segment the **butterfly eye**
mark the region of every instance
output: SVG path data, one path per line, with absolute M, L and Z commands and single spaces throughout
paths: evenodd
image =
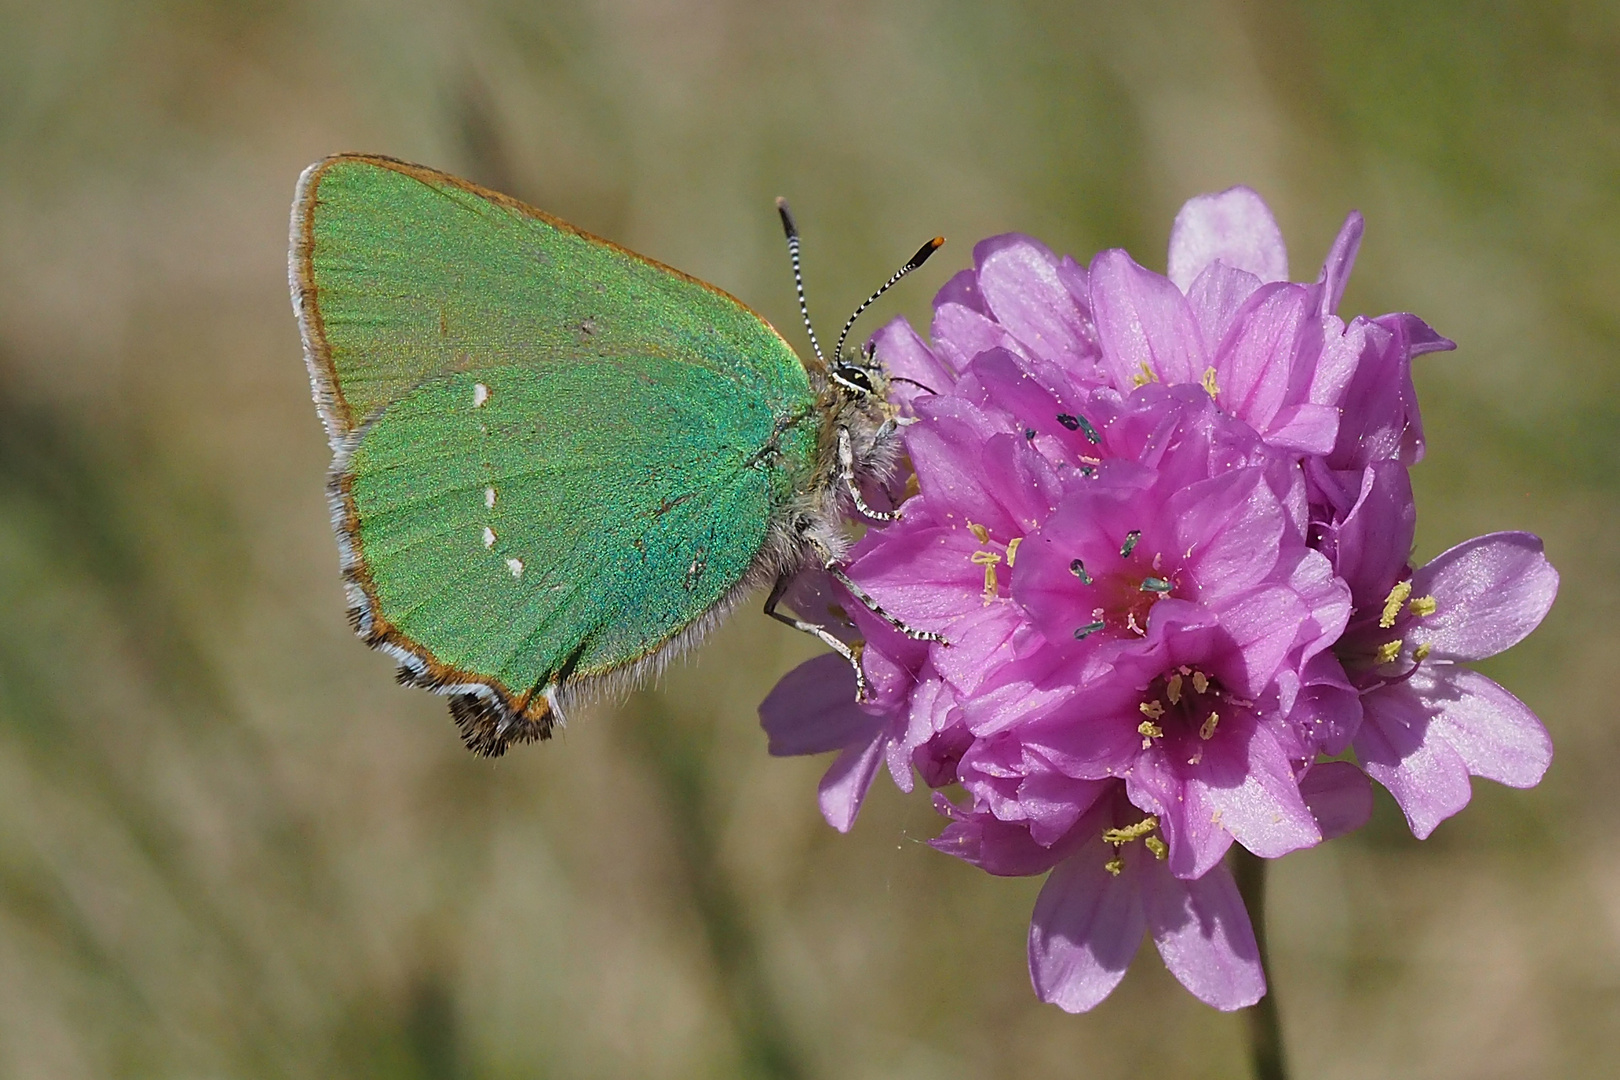
M 845 363 L 839 363 L 835 369 L 835 375 L 839 381 L 857 388 L 867 393 L 873 393 L 874 389 L 866 370 L 861 367 Z

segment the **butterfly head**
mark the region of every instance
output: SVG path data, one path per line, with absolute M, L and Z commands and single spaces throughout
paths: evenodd
M 851 330 L 861 314 L 903 277 L 922 266 L 944 243 L 944 237 L 936 236 L 920 247 L 914 255 L 853 311 L 845 323 L 833 350 L 831 364 L 824 357 L 808 311 L 800 264 L 800 240 L 797 226 L 785 199 L 778 198 L 776 202 L 787 242 L 801 314 L 819 367 L 830 384 L 838 389 L 847 401 L 868 404 L 874 401 L 886 411 L 884 419 L 892 422 L 898 414 L 886 402 L 887 379 L 880 364 L 873 357 L 869 346 L 863 346 L 853 358 L 843 350 Z

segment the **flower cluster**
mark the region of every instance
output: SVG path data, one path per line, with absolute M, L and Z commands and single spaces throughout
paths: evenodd
M 1174 222 L 1165 277 L 1110 249 L 1083 266 L 1020 234 L 986 239 L 936 297 L 929 344 L 899 319 L 874 337 L 875 354 L 888 371 L 914 476 L 898 522 L 870 529 L 849 555 L 848 576 L 907 626 L 943 635 L 946 644 L 909 639 L 823 576 L 804 578 L 789 599 L 802 616 L 836 624 L 859 649 L 868 698 L 855 702 L 853 674 L 839 656 L 820 656 L 786 676 L 760 709 L 773 754 L 840 751 L 820 786 L 823 815 L 846 831 L 881 766 L 901 788 L 960 786 L 957 800 L 933 795 L 948 824 L 934 846 L 997 875 L 1049 874 L 1033 913 L 1028 958 L 1037 995 L 1072 1012 L 1092 1008 L 1115 987 L 1146 932 L 1175 976 L 1200 999 L 1225 1010 L 1250 1005 L 1266 990 L 1251 923 L 1223 857 L 1233 843 L 1271 859 L 1360 826 L 1372 808 L 1371 777 L 1390 791 L 1420 838 L 1469 801 L 1471 775 L 1528 787 L 1548 768 L 1551 742 L 1530 709 L 1466 665 L 1521 641 L 1550 609 L 1558 579 L 1533 535 L 1501 532 L 1466 542 L 1416 570 L 1409 564 L 1416 516 L 1407 472 L 1425 446 L 1409 367 L 1414 356 L 1454 345 L 1408 313 L 1343 321 L 1335 314 L 1363 232 L 1360 215 L 1350 214 L 1314 283 L 1290 283 L 1285 243 L 1264 201 L 1246 187 L 1189 201 Z

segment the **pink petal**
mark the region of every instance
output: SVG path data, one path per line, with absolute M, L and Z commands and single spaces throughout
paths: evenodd
M 1238 186 L 1219 193 L 1199 195 L 1186 202 L 1175 219 L 1169 243 L 1168 276 L 1183 292 L 1216 260 L 1259 277 L 1262 282 L 1287 281 L 1289 274 L 1286 248 L 1280 229 L 1263 199 L 1250 188 Z
M 856 703 L 854 673 L 846 659 L 834 653 L 826 653 L 803 663 L 781 679 L 758 708 L 762 725 L 769 739 L 769 753 L 774 756 L 793 756 L 821 753 L 867 742 L 886 725 L 884 718 L 868 714 Z
M 1115 685 L 1119 680 L 1111 680 L 1088 691 L 1058 719 L 1043 723 L 1032 723 L 1019 734 L 1027 745 L 1038 750 L 1066 775 L 1093 780 L 1125 774 L 1140 755 L 1141 736 L 1137 728 L 1141 721 L 1137 707 L 1142 694 L 1132 687 Z
M 1330 650 L 1313 655 L 1301 670 L 1301 686 L 1288 717 L 1289 724 L 1310 742 L 1317 751 L 1332 755 L 1343 753 L 1361 722 L 1363 711 L 1359 693 L 1349 681 L 1340 663 Z
M 1408 355 L 1415 357 L 1432 352 L 1456 350 L 1456 343 L 1440 334 L 1419 317 L 1409 313 L 1393 313 L 1377 317 L 1375 321 L 1391 329 L 1398 329 L 1405 339 Z
M 1331 562 L 1320 551 L 1309 550 L 1297 554 L 1299 560 L 1290 571 L 1287 581 L 1309 612 L 1309 618 L 1302 623 L 1294 641 L 1295 648 L 1300 650 L 1296 658 L 1309 659 L 1335 643 L 1342 635 L 1350 619 L 1353 609 L 1349 587 L 1335 573 Z
M 979 291 L 997 321 L 1022 342 L 1031 355 L 1046 357 L 1077 355 L 1082 351 L 1086 329 L 1083 316 L 1058 272 L 1058 260 L 1049 249 L 1032 238 L 1019 234 L 1008 234 L 981 241 L 974 249 Z
M 1329 463 L 1336 469 L 1358 469 L 1376 460 L 1397 459 L 1408 465 L 1418 460 L 1421 439 L 1415 391 L 1411 381 L 1409 357 L 1397 330 L 1359 316 L 1349 325 L 1361 347 L 1354 372 L 1338 400 L 1342 411 L 1338 438 Z
M 1131 867 L 1138 859 L 1127 860 L 1125 872 L 1115 877 L 1104 868 L 1113 857 L 1113 850 L 1100 842 L 1100 834 L 1054 870 L 1040 891 L 1031 921 L 1028 945 L 1030 976 L 1038 998 L 1072 1013 L 1085 1012 L 1100 1003 L 1122 979 L 1141 941 L 1146 925 L 1136 872 Z
M 1363 696 L 1364 720 L 1352 743 L 1362 768 L 1395 796 L 1416 838 L 1425 839 L 1440 822 L 1460 811 L 1472 797 L 1468 769 L 1460 754 L 1433 728 L 1434 711 L 1407 682 L 1384 687 Z
M 1077 780 L 1058 773 L 1048 768 L 1034 769 L 1019 785 L 1018 796 L 1032 839 L 1045 846 L 1055 845 L 1073 828 L 1080 816 L 1090 809 L 1105 793 L 1117 789 L 1117 781 Z
M 1336 312 L 1359 250 L 1364 228 L 1364 220 L 1359 212 L 1351 211 L 1347 216 L 1324 262 L 1320 277 L 1324 288 L 1321 298 L 1320 314 L 1330 315 Z
M 1310 615 L 1293 589 L 1279 586 L 1265 586 L 1229 603 L 1219 614 L 1221 627 L 1229 634 L 1238 651 L 1239 671 L 1222 673 L 1230 680 L 1242 679 L 1241 686 L 1228 686 L 1251 696 L 1260 694 L 1272 680 L 1292 649 L 1296 630 Z
M 839 832 L 848 832 L 853 824 L 863 801 L 883 760 L 886 740 L 880 730 L 869 743 L 853 745 L 842 751 L 824 775 L 818 787 L 819 803 L 824 819 Z
M 1336 531 L 1335 566 L 1350 587 L 1353 602 L 1363 610 L 1382 606 L 1391 589 L 1405 573 L 1415 534 L 1416 509 L 1408 471 L 1399 461 L 1375 462 L 1362 471 L 1359 497 Z
M 1311 375 L 1307 399 L 1314 404 L 1336 407 L 1340 404 L 1359 364 L 1367 333 L 1368 321 L 1358 318 L 1347 326 L 1335 315 L 1320 318 L 1320 354 Z
M 972 603 L 963 614 L 938 624 L 950 643 L 948 647 L 936 649 L 933 654 L 934 667 L 951 688 L 961 695 L 976 693 L 985 678 L 1015 660 L 1014 636 L 1023 623 L 1013 604 L 1001 599 L 984 606 L 977 591 L 967 593 Z
M 1198 585 L 1198 600 L 1213 607 L 1271 578 L 1278 559 L 1278 549 L 1288 525 L 1278 501 L 1263 482 L 1264 474 L 1260 468 L 1245 468 L 1197 482 L 1171 496 L 1166 510 L 1175 524 L 1177 548 L 1192 552 L 1185 565 Z
M 1255 275 L 1218 260 L 1208 264 L 1193 282 L 1187 293 L 1188 301 L 1200 328 L 1203 341 L 1217 343 L 1224 339 L 1243 303 L 1263 284 Z
M 935 356 L 904 317 L 897 317 L 882 327 L 872 338 L 874 354 L 890 375 L 889 399 L 903 406 L 921 394 L 940 394 L 949 392 L 955 384 L 955 376 L 939 358 Z
M 1023 356 L 1024 348 L 1010 332 L 984 313 L 960 303 L 941 303 L 936 306 L 930 330 L 935 355 L 958 372 L 966 370 L 977 355 L 995 348 L 1006 348 Z
M 1231 874 L 1224 865 L 1217 865 L 1201 878 L 1187 881 L 1173 877 L 1162 864 L 1142 866 L 1142 901 L 1150 933 L 1167 968 L 1195 997 L 1225 1012 L 1255 1004 L 1265 992 L 1266 986 L 1251 922 Z
M 1313 290 L 1299 285 L 1276 283 L 1260 287 L 1247 301 L 1216 350 L 1212 364 L 1217 372 L 1218 402 L 1227 412 L 1243 419 L 1262 433 L 1267 432 L 1275 415 L 1287 401 L 1295 380 L 1294 366 L 1302 333 L 1313 317 Z
M 1475 538 L 1448 550 L 1413 574 L 1413 597 L 1433 596 L 1438 606 L 1434 614 L 1420 617 L 1406 633 L 1414 643 L 1428 643 L 1439 658 L 1473 660 L 1492 656 L 1518 643 L 1540 623 L 1555 599 L 1560 577 L 1545 557 L 1541 540 L 1528 532 L 1502 532 Z
M 1360 828 L 1369 819 L 1373 806 L 1372 789 L 1365 774 L 1352 763 L 1344 761 L 1330 761 L 1311 766 L 1299 783 L 1300 790 L 1325 839 L 1332 839 Z
M 1549 735 L 1535 714 L 1513 695 L 1487 677 L 1469 669 L 1446 665 L 1431 665 L 1422 669 L 1410 680 L 1415 691 L 1440 709 L 1431 729 L 1453 747 L 1471 773 L 1517 788 L 1529 788 L 1540 782 L 1550 764 L 1553 749 Z
M 1144 753 L 1138 765 L 1127 777 L 1127 792 L 1131 802 L 1158 817 L 1160 830 L 1169 848 L 1168 864 L 1170 872 L 1179 878 L 1194 879 L 1202 876 L 1218 863 L 1232 843 L 1232 834 L 1221 826 L 1216 806 L 1209 798 L 1209 786 L 1184 781 L 1179 770 L 1160 753 Z
M 1270 426 L 1265 433 L 1267 441 L 1274 446 L 1307 454 L 1325 454 L 1333 450 L 1338 432 L 1339 412 L 1334 407 L 1308 403 L 1280 408 L 1272 418 Z
M 1006 349 L 994 349 L 980 354 L 974 361 L 974 372 L 983 387 L 989 403 L 1015 416 L 1019 423 L 1063 447 L 1071 465 L 1082 455 L 1095 455 L 1099 452 L 1083 431 L 1071 430 L 1056 418 L 1061 414 L 1092 414 L 1084 397 L 1074 391 L 1061 371 L 1047 373 L 1053 377 L 1043 380 L 1034 373 L 1041 365 L 1022 359 Z M 1094 414 L 1087 418 L 1102 427 Z
M 892 542 L 872 545 L 851 562 L 849 571 L 888 611 L 923 629 L 942 629 L 948 622 L 982 608 L 983 568 L 970 562 L 973 554 L 981 549 L 976 537 L 964 527 L 919 524 Z
M 956 818 L 939 836 L 928 843 L 935 849 L 954 856 L 997 876 L 1029 876 L 1046 872 L 1065 857 L 1065 850 L 1057 845 L 1046 847 L 1036 843 L 1024 825 L 1002 822 L 986 814 L 968 814 L 950 804 L 943 794 L 935 793 L 934 804 L 939 813 Z
M 1170 385 L 1199 382 L 1208 363 L 1200 332 L 1184 294 L 1172 282 L 1139 266 L 1124 251 L 1115 249 L 1099 253 L 1090 266 L 1092 305 L 1103 355 L 1102 365 L 1118 390 L 1128 391 L 1145 370 L 1159 381 Z
M 982 466 L 981 441 L 967 426 L 949 418 L 913 425 L 904 436 L 922 489 L 928 493 L 929 504 L 937 517 L 951 517 L 962 523 L 973 520 L 1003 538 L 1021 535 L 1025 530 L 1004 512 L 988 487 Z
M 976 271 L 970 267 L 959 271 L 946 281 L 935 295 L 934 304 L 936 308 L 946 304 L 958 305 L 982 314 L 987 314 L 987 308 L 979 292 Z
M 1252 727 L 1245 747 L 1238 731 L 1223 733 L 1205 743 L 1201 764 L 1188 767 L 1189 802 L 1194 789 L 1202 789 L 1202 801 L 1215 808 L 1220 825 L 1248 850 L 1270 859 L 1318 843 L 1323 838 L 1296 785 L 1290 763 L 1274 737 L 1261 725 Z

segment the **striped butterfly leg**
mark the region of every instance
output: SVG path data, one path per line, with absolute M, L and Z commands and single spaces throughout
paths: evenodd
M 870 507 L 865 501 L 856 477 L 852 437 L 848 428 L 840 426 L 838 430 L 839 478 L 851 500 L 855 510 L 867 519 L 886 522 L 900 520 L 901 514 L 900 510 L 880 510 Z
M 823 569 L 849 592 L 864 607 L 901 634 L 911 639 L 949 645 L 941 634 L 915 629 L 887 611 L 869 594 L 846 574 L 835 555 L 819 541 L 807 536 L 806 541 L 821 560 Z M 840 470 L 839 481 L 845 486 L 856 510 L 867 518 L 878 521 L 898 521 L 902 515 L 898 509 L 885 511 L 872 508 L 865 503 L 856 476 L 852 437 L 848 428 L 840 426 L 837 433 Z M 888 428 L 891 422 L 886 422 L 883 428 Z
M 795 578 L 796 574 L 782 574 L 777 580 L 764 606 L 764 614 L 799 631 L 812 635 L 843 657 L 851 665 L 856 683 L 856 701 L 867 701 L 867 685 L 860 661 L 860 645 L 851 646 L 832 633 L 826 626 L 782 613 L 777 608 L 788 587 Z
M 935 632 L 916 629 L 886 610 L 858 584 L 849 577 L 829 552 L 815 545 L 823 558 L 823 569 L 842 586 L 864 607 L 899 633 L 913 640 L 950 645 L 944 636 Z
M 861 644 L 850 645 L 836 636 L 824 625 L 786 614 L 778 610 L 779 603 L 796 575 L 787 574 L 778 578 L 764 607 L 764 614 L 778 621 L 817 638 L 844 658 L 851 666 L 856 682 L 856 701 L 868 701 L 868 685 L 860 662 Z M 842 570 L 833 554 L 812 540 L 811 545 L 821 558 L 823 570 L 849 592 L 859 603 L 900 633 L 915 640 L 949 644 L 943 636 L 933 632 L 917 630 L 885 610 Z

